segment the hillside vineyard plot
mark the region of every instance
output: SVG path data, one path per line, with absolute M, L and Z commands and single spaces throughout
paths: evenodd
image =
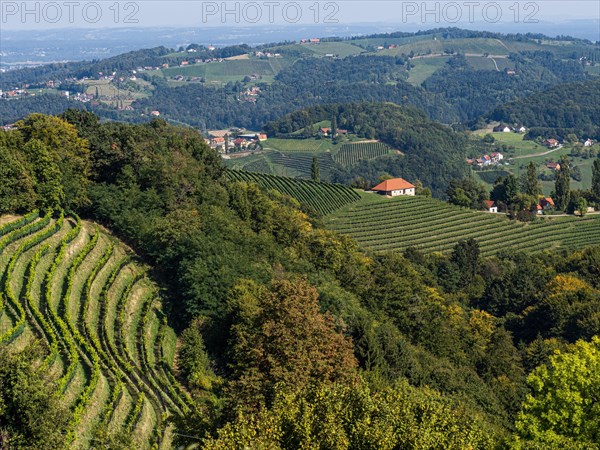
M 227 171 L 229 178 L 236 181 L 252 182 L 267 190 L 275 190 L 292 197 L 323 215 L 327 215 L 340 208 L 348 204 L 359 200 L 360 196 L 352 189 L 342 185 L 337 184 L 323 183 L 307 180 L 301 180 L 283 177 L 239 171 Z
M 564 217 L 544 218 L 528 224 L 511 221 L 504 216 L 458 208 L 437 200 L 421 197 L 404 197 L 393 199 L 366 198 L 343 208 L 326 218 L 327 226 L 331 229 L 350 236 L 357 240 L 364 248 L 378 252 L 394 250 L 402 251 L 412 246 L 425 252 L 449 252 L 460 239 L 474 238 L 479 242 L 483 255 L 488 256 L 503 250 L 543 251 L 555 247 L 570 247 L 575 248 L 587 245 L 600 244 L 600 216 L 590 216 L 583 218 Z
M 71 449 L 89 449 L 94 438 L 94 431 L 100 425 L 107 425 L 109 430 L 126 432 L 132 435 L 137 448 L 170 448 L 172 428 L 168 423 L 169 417 L 190 411 L 191 400 L 178 384 L 171 370 L 173 361 L 167 355 L 169 349 L 174 347 L 156 288 L 147 276 L 145 267 L 138 263 L 132 253 L 112 237 L 93 224 L 74 218 L 41 216 L 36 212 L 4 224 L 0 229 L 0 344 L 20 349 L 36 338 L 45 343 L 46 355 L 39 363 L 40 369 L 56 377 L 56 391 L 71 407 L 71 430 L 68 438 Z
M 390 147 L 381 142 L 360 142 L 358 143 L 344 144 L 333 158 L 335 162 L 343 166 L 348 167 L 357 164 L 359 161 L 364 160 L 373 159 L 390 153 Z

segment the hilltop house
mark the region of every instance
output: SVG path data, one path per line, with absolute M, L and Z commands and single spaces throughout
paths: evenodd
M 541 199 L 536 207 L 537 214 L 542 214 L 544 210 L 545 211 L 551 210 L 555 208 L 555 205 L 553 199 L 549 197 Z
M 506 125 L 502 125 L 502 124 L 493 128 L 493 131 L 496 132 L 510 132 L 512 131 L 510 127 Z
M 498 208 L 494 201 L 490 200 L 485 200 L 484 202 L 483 200 L 483 205 L 488 212 L 492 213 L 496 213 L 498 212 Z
M 376 192 L 382 195 L 393 196 L 391 197 L 404 195 L 413 196 L 415 195 L 415 186 L 405 180 L 401 178 L 396 178 L 394 179 L 390 179 L 383 182 L 374 187 L 372 191 Z

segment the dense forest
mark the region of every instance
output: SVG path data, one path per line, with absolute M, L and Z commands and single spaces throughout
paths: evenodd
M 463 163 L 468 145 L 467 140 L 462 134 L 452 131 L 449 127 L 430 121 L 424 113 L 415 108 L 398 106 L 391 103 L 351 103 L 345 104 L 323 105 L 302 109 L 266 125 L 264 129 L 271 136 L 285 137 L 301 129 L 309 129 L 316 123 L 335 118 L 338 126 L 367 139 L 377 139 L 402 152 L 403 156 L 395 155 L 380 157 L 374 160 L 361 161 L 356 166 L 349 168 L 338 166 L 332 171 L 331 181 L 365 188 L 374 186 L 385 175 L 421 181 L 424 185 L 430 188 L 435 196 L 443 198 L 450 179 L 466 177 L 467 169 Z
M 405 82 L 406 72 L 402 59 L 373 56 L 357 56 L 343 59 L 325 59 L 311 58 L 301 59 L 291 66 L 282 70 L 276 77 L 276 82 L 271 84 L 259 83 L 261 94 L 255 103 L 239 101 L 239 95 L 244 87 L 243 83 L 229 83 L 221 88 L 199 84 L 191 84 L 180 87 L 167 87 L 165 81 L 153 80 L 158 86 L 152 97 L 136 101 L 133 106 L 137 109 L 159 110 L 168 116 L 198 126 L 202 129 L 220 128 L 232 125 L 256 129 L 261 128 L 266 122 L 274 120 L 299 108 L 322 103 L 369 101 L 388 101 L 403 105 L 416 106 L 427 112 L 430 116 L 447 123 L 455 121 L 457 117 L 443 99 Z
M 566 138 L 568 134 L 573 133 L 579 137 L 585 139 L 589 138 L 600 139 L 600 79 L 562 85 L 514 102 L 507 103 L 497 108 L 489 115 L 489 119 L 510 123 L 523 123 L 530 127 L 528 137 L 533 138 L 538 136 Z
M 317 219 L 302 212 L 295 200 L 248 183 L 228 181 L 218 155 L 207 147 L 199 133 L 157 120 L 143 124 L 102 123 L 89 112 L 70 110 L 58 118 L 36 114 L 17 123 L 17 130 L 0 133 L 0 213 L 24 213 L 34 208 L 73 211 L 104 224 L 132 245 L 151 265 L 168 298 L 169 320 L 177 328 L 180 342 L 176 375 L 187 387 L 197 407 L 189 414 L 176 418 L 176 444 L 195 444 L 208 449 L 278 448 L 377 449 L 454 448 L 539 448 L 592 449 L 600 446 L 598 415 L 600 334 L 600 247 L 571 252 L 565 250 L 482 258 L 476 240 L 460 241 L 450 255 L 426 254 L 410 249 L 403 254 L 372 255 L 362 252 L 352 240 L 325 230 Z M 61 448 L 66 412 L 50 388 L 52 377 L 35 371 L 35 351 L 0 347 L 0 444 L 13 448 Z M 403 114 L 407 130 L 414 126 L 411 113 L 390 110 L 386 113 Z M 339 110 L 340 122 L 352 126 L 350 111 Z M 114 438 L 108 448 L 128 448 L 124 442 Z M 402 132 L 392 129 L 384 131 L 402 141 Z
M 577 61 L 562 61 L 556 58 L 549 52 L 522 52 L 518 54 L 511 54 L 510 58 L 515 67 L 513 76 L 503 71 L 491 71 L 477 70 L 469 65 L 463 55 L 454 56 L 443 68 L 437 71 L 422 84 L 427 91 L 442 95 L 447 102 L 453 106 L 455 111 L 463 121 L 475 119 L 489 112 L 499 105 L 515 99 L 527 96 L 551 86 L 563 83 L 581 80 L 586 78 L 583 68 Z

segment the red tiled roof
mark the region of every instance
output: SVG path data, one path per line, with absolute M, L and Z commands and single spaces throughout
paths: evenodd
M 397 190 L 401 190 L 415 188 L 415 186 L 405 180 L 401 178 L 397 178 L 393 179 L 389 179 L 379 184 L 372 189 L 374 191 L 383 191 L 387 192 Z
M 491 200 L 484 200 L 484 205 L 489 209 L 495 206 L 495 202 Z

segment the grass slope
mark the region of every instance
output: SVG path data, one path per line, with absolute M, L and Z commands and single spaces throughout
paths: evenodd
M 69 436 L 70 449 L 89 449 L 98 425 L 127 432 L 132 438 L 135 449 L 171 448 L 167 417 L 188 411 L 189 400 L 170 372 L 173 362 L 174 332 L 163 324 L 162 335 L 170 336 L 169 340 L 160 340 L 157 332 L 146 332 L 145 327 L 164 320 L 156 288 L 146 276 L 146 269 L 138 263 L 130 250 L 96 225 L 69 218 L 39 217 L 36 212 L 24 218 L 12 217 L 0 220 L 0 344 L 20 348 L 35 339 L 39 339 L 46 344 L 47 354 L 38 364 L 58 379 L 57 389 L 72 408 L 72 430 Z
M 421 197 L 399 197 L 391 199 L 372 194 L 363 193 L 361 200 L 344 207 L 325 218 L 326 225 L 331 229 L 350 236 L 357 240 L 363 248 L 377 252 L 396 250 L 401 251 L 409 247 L 415 247 L 426 252 L 440 251 L 447 252 L 461 239 L 474 238 L 478 241 L 484 255 L 491 255 L 503 250 L 520 250 L 532 252 L 545 250 L 554 247 L 578 247 L 584 245 L 600 244 L 600 215 L 590 215 L 584 218 L 566 217 L 546 217 L 529 224 L 511 221 L 502 215 L 492 214 L 459 208 L 437 200 Z

